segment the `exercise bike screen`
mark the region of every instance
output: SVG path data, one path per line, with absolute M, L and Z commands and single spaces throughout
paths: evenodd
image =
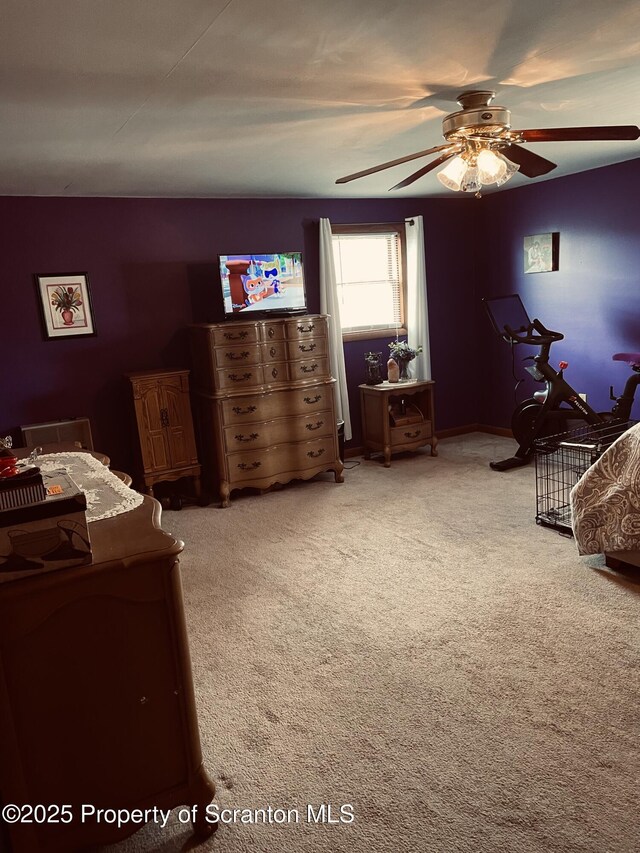
M 502 338 L 505 333 L 505 326 L 507 325 L 516 332 L 527 330 L 531 323 L 531 321 L 518 294 L 513 294 L 505 296 L 490 298 L 482 298 L 495 331 Z

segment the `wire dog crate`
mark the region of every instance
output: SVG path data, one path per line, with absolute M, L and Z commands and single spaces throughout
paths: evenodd
M 534 444 L 534 454 L 536 478 L 536 522 L 564 533 L 572 534 L 570 495 L 571 490 L 586 471 L 614 441 L 630 428 L 635 422 L 612 422 L 601 425 L 586 425 L 570 431 L 536 440 Z

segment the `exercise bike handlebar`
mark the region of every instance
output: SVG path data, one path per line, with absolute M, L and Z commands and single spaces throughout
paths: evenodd
M 537 319 L 533 319 L 531 323 L 526 327 L 521 327 L 516 330 L 512 329 L 507 323 L 504 328 L 509 340 L 514 343 L 521 343 L 535 345 L 549 345 L 564 338 L 563 334 L 548 329 Z

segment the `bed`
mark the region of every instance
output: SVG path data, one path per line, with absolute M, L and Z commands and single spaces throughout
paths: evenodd
M 619 558 L 626 563 L 640 566 L 640 423 L 633 426 L 619 437 L 582 476 L 570 493 L 573 531 L 580 555 L 603 554 L 615 556 L 623 551 L 627 559 Z

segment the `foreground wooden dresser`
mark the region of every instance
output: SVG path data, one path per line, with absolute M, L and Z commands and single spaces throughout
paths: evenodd
M 141 505 L 131 511 L 89 524 L 94 563 L 89 566 L 0 577 L 0 803 L 69 806 L 63 813 L 34 813 L 37 819 L 0 828 L 0 850 L 21 853 L 52 851 L 71 853 L 91 845 L 114 842 L 140 828 L 140 824 L 117 824 L 80 819 L 81 803 L 103 808 L 150 809 L 198 804 L 198 831 L 206 834 L 205 808 L 214 795 L 214 787 L 203 768 L 182 599 L 178 557 L 184 545 L 160 529 L 160 504 L 146 496 Z
M 335 381 L 330 375 L 326 316 L 309 315 L 302 317 L 196 325 L 191 328 L 194 398 L 199 425 L 202 460 L 209 479 L 218 485 L 223 506 L 228 506 L 232 489 L 251 487 L 262 489 L 297 478 L 308 479 L 323 471 L 333 470 L 336 482 L 343 482 L 343 464 L 339 457 L 334 392 Z

